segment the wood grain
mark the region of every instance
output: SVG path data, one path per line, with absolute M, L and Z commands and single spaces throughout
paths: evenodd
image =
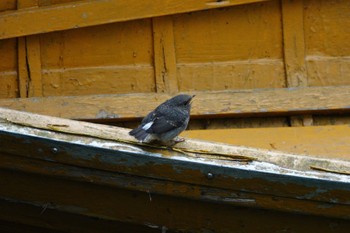
M 19 89 L 19 93 L 21 98 L 26 98 L 28 97 L 29 73 L 27 59 L 26 39 L 25 37 L 21 37 L 19 38 L 18 39 L 18 45 L 17 49 L 18 57 L 18 75 Z
M 38 35 L 34 35 L 32 36 L 28 36 L 26 39 L 27 60 L 28 64 L 29 76 L 28 97 L 36 97 L 43 96 L 42 74 L 41 58 L 40 47 L 40 39 Z
M 18 71 L 19 93 L 21 98 L 26 98 L 30 96 L 42 96 L 41 77 L 41 72 L 40 43 L 38 37 L 33 37 L 29 38 L 25 37 L 19 37 L 17 40 L 18 45 L 17 47 Z M 37 0 L 17 0 L 17 9 L 23 9 L 27 8 L 38 7 L 39 1 Z
M 17 68 L 17 55 L 16 53 L 17 43 L 16 39 L 7 39 L 3 40 L 0 40 L 0 94 L 0 98 L 14 98 L 18 97 L 18 91 Z
M 184 132 L 182 136 L 191 138 L 231 144 L 236 145 L 241 145 L 249 147 L 259 148 L 282 151 L 287 153 L 311 155 L 323 158 L 329 158 L 350 159 L 349 155 L 350 147 L 350 129 L 349 125 L 343 125 L 331 126 L 296 127 L 282 127 L 260 128 L 232 129 L 198 130 L 189 130 Z
M 154 65 L 156 81 L 156 88 L 157 92 L 165 92 L 173 94 L 178 92 L 178 84 L 176 70 L 176 61 L 174 44 L 173 25 L 172 19 L 169 15 L 165 17 L 158 17 L 152 19 L 153 36 L 154 58 Z
M 283 115 L 340 112 L 349 111 L 350 93 L 350 86 L 341 86 L 339 87 L 322 87 L 275 89 L 257 89 L 237 91 L 205 92 L 192 92 L 189 94 L 196 94 L 191 114 L 196 117 L 250 116 L 255 115 L 265 116 L 274 115 Z M 166 94 L 122 94 L 118 95 L 100 95 L 73 97 L 57 97 L 1 100 L 0 106 L 13 109 L 39 113 L 47 115 L 78 119 L 112 119 L 119 120 L 143 117 L 161 103 L 172 96 Z
M 283 27 L 283 36 L 284 52 L 285 66 L 287 79 L 287 83 L 288 87 L 304 87 L 308 85 L 305 60 L 306 55 L 305 52 L 304 30 L 303 7 L 303 0 L 283 0 L 282 3 Z
M 101 1 L 93 0 L 55 5 L 30 9 L 23 9 L 11 12 L 2 13 L 0 16 L 0 26 L 2 30 L 0 33 L 0 39 L 36 34 L 40 33 L 56 31 L 102 24 L 132 20 L 172 14 L 232 6 L 235 5 L 265 1 L 267 0 L 248 0 L 216 1 L 209 2 L 205 0 L 193 0 L 187 1 L 185 5 L 183 1 L 175 0 L 168 1 L 158 0 L 150 0 L 144 1 L 130 0 L 126 1 L 112 0 Z
M 334 1 L 324 1 L 310 0 L 308 1 L 304 1 L 304 22 L 306 53 L 306 62 L 308 70 L 308 78 L 310 86 L 348 85 L 350 85 L 350 47 L 348 42 L 350 37 L 350 6 L 350 2 L 345 0 L 333 2 Z
M 283 0 L 282 3 L 283 28 L 283 35 L 284 61 L 286 74 L 287 86 L 290 87 L 304 87 L 308 86 L 308 80 L 306 64 L 305 58 L 306 56 L 305 47 L 305 43 L 304 36 L 305 38 L 304 27 L 304 6 L 302 0 Z M 313 119 L 311 115 L 303 116 L 290 116 L 290 124 L 293 126 L 299 126 L 312 125 Z
M 26 131 L 29 126 L 27 134 L 33 135 L 38 133 L 32 128 L 53 131 L 60 134 L 48 132 L 48 137 L 53 138 L 59 141 L 74 141 L 73 137 L 80 136 L 86 136 L 94 138 L 110 140 L 117 142 L 128 143 L 131 145 L 144 145 L 128 134 L 130 129 L 123 128 L 77 121 L 35 114 L 0 108 L 0 120 L 5 121 L 5 129 L 7 124 L 12 124 L 17 130 L 20 126 Z M 310 164 L 332 167 L 336 167 L 348 170 L 350 166 L 350 162 L 349 158 L 342 157 L 343 160 L 329 159 L 320 158 L 316 157 L 291 154 L 277 151 L 272 151 L 261 149 L 234 145 L 220 144 L 212 142 L 197 140 L 187 140 L 174 146 L 173 156 L 179 156 L 175 151 L 182 151 L 188 153 L 193 153 L 204 158 L 208 155 L 216 155 L 224 160 L 237 157 L 243 160 L 244 158 L 256 160 L 260 162 L 267 162 L 275 164 L 281 167 L 302 171 L 311 170 Z M 163 147 L 148 145 L 165 153 L 169 148 Z M 41 158 L 42 154 L 31 156 Z M 102 142 L 102 147 L 109 147 L 108 143 L 105 146 Z M 129 148 L 133 150 L 139 150 L 136 148 Z M 296 162 L 291 163 L 291 159 Z M 69 163 L 73 161 L 67 161 Z M 66 158 L 61 159 L 66 160 Z

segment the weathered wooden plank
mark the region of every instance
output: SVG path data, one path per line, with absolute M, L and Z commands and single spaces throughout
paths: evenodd
M 179 86 L 179 89 L 183 91 L 202 90 L 207 90 L 211 91 L 220 90 L 245 89 L 262 88 L 280 88 L 285 87 L 285 77 L 283 62 L 281 59 L 247 59 L 249 60 L 244 60 L 221 62 L 194 62 L 177 64 L 177 74 Z
M 349 44 L 350 32 L 350 6 L 349 1 L 343 0 L 341 1 L 304 1 L 304 23 L 306 50 L 307 57 L 306 58 L 308 74 L 308 82 L 310 86 L 350 85 L 350 48 Z
M 0 15 L 0 26 L 2 30 L 0 33 L 0 39 L 15 37 L 48 32 L 89 26 L 138 19 L 165 15 L 224 7 L 256 2 L 267 1 L 265 0 L 242 0 L 224 1 L 190 0 L 185 3 L 183 1 L 175 0 L 168 1 L 156 0 L 139 1 L 135 0 L 124 1 L 112 0 L 100 1 L 94 0 L 86 1 L 62 4 L 38 8 L 18 10 L 18 11 L 4 13 Z
M 40 47 L 40 39 L 38 35 L 34 35 L 32 36 L 28 36 L 26 39 L 27 62 L 28 66 L 29 73 L 28 94 L 29 97 L 39 97 L 43 95 L 42 74 L 41 60 Z
M 25 37 L 22 37 L 18 38 L 18 46 L 17 50 L 18 56 L 18 75 L 19 89 L 19 93 L 21 98 L 25 98 L 28 97 L 29 79 L 29 73 L 27 61 L 26 39 Z
M 325 56 L 319 55 L 307 56 L 306 59 L 308 70 L 308 77 L 310 86 L 329 86 L 350 85 L 350 52 L 347 56 Z M 330 76 L 335 78 L 329 78 Z
M 256 4 L 250 4 L 222 9 L 216 9 L 172 16 L 174 31 L 179 90 L 183 91 L 204 90 L 220 90 L 266 88 L 281 88 L 286 86 L 285 72 L 283 58 L 281 8 L 279 1 L 267 1 Z
M 101 204 L 110 202 L 109 198 L 101 200 L 97 208 L 92 201 L 84 201 L 96 195 L 100 197 L 110 196 L 124 195 L 127 190 L 138 191 L 149 199 L 152 194 L 155 201 L 159 199 L 158 194 L 166 195 L 168 200 L 172 197 L 195 199 L 202 201 L 213 201 L 230 206 L 239 205 L 310 214 L 348 219 L 350 210 L 348 197 L 350 180 L 347 176 L 317 171 L 310 172 L 309 166 L 319 166 L 324 163 L 337 168 L 350 168 L 349 160 L 333 160 L 293 155 L 283 153 L 190 140 L 175 148 L 184 150 L 189 149 L 196 151 L 210 150 L 218 153 L 250 155 L 259 160 L 248 164 L 226 160 L 208 159 L 199 153 L 194 157 L 166 150 L 154 149 L 149 153 L 146 148 L 118 142 L 125 140 L 131 140 L 126 129 L 18 112 L 10 110 L 0 110 L 0 119 L 6 121 L 0 124 L 1 182 L 9 184 L 2 190 L 0 195 L 44 206 L 43 200 L 52 200 L 56 205 L 47 204 L 47 208 L 75 212 L 77 207 L 84 207 L 83 214 L 99 216 L 106 216 L 105 208 L 101 208 Z M 72 190 L 83 190 L 96 188 L 96 192 L 86 192 L 93 195 L 82 200 L 78 195 L 73 195 L 77 199 L 72 199 L 71 195 L 61 195 L 62 189 Z M 48 187 L 58 187 L 57 191 L 52 192 L 53 189 L 41 189 L 36 186 L 47 182 Z M 112 217 L 121 216 L 112 211 L 107 216 Z M 327 212 L 319 206 L 328 204 Z M 23 172 L 8 172 L 7 169 L 12 169 Z M 15 182 L 25 177 L 26 182 Z M 108 194 L 103 192 L 112 187 Z M 27 190 L 27 192 L 18 192 L 18 190 Z M 136 208 L 129 208 L 130 212 Z M 64 131 L 70 134 L 59 133 Z M 101 140 L 95 137 L 107 139 Z
M 83 184 L 90 186 L 98 185 L 101 187 L 111 188 L 108 192 L 112 195 L 117 195 L 121 192 L 138 192 L 148 199 L 149 202 L 156 201 L 160 195 L 165 195 L 169 200 L 173 197 L 200 201 L 202 206 L 209 202 L 224 204 L 228 207 L 235 206 L 251 207 L 284 211 L 288 208 L 288 212 L 307 213 L 317 215 L 322 215 L 343 218 L 346 212 L 347 206 L 335 205 L 333 209 L 328 208 L 328 212 L 320 211 L 318 202 L 311 203 L 304 200 L 293 199 L 274 196 L 277 201 L 271 202 L 271 196 L 262 194 L 246 192 L 236 192 L 232 190 L 222 189 L 168 181 L 152 179 L 144 177 L 135 177 L 115 172 L 110 172 L 94 170 L 72 166 L 37 160 L 11 155 L 1 154 L 0 159 L 0 168 L 11 169 L 25 174 L 29 177 L 28 174 L 38 175 L 42 177 L 41 182 L 44 176 L 46 181 L 52 178 L 60 180 L 65 180 L 68 184 L 73 182 L 80 186 Z M 45 205 L 48 210 L 62 210 L 60 207 L 48 204 Z M 39 196 L 34 194 L 28 204 L 32 203 Z M 68 200 L 58 198 L 55 200 L 63 204 Z M 45 203 L 40 202 L 36 204 L 44 209 Z M 93 210 L 96 202 L 90 202 Z M 85 205 L 78 201 L 76 205 L 80 206 Z M 34 180 L 28 178 L 28 184 Z M 111 217 L 121 217 L 117 215 L 110 215 Z M 3 180 L 9 177 L 2 175 Z M 13 190 L 19 186 L 11 186 Z M 97 213 L 94 209 L 90 214 Z M 31 195 L 26 192 L 27 198 Z M 70 212 L 74 212 L 74 208 L 72 208 Z M 29 187 L 28 191 L 34 189 Z M 45 193 L 44 189 L 40 189 Z
M 283 41 L 284 55 L 287 84 L 288 87 L 304 87 L 308 86 L 307 70 L 305 58 L 306 54 L 305 50 L 306 48 L 304 37 L 305 37 L 304 30 L 304 6 L 302 0 L 283 0 L 282 3 L 283 31 Z M 312 125 L 312 115 L 305 115 L 303 116 L 291 116 L 290 121 L 292 126 L 299 126 Z
M 288 87 L 304 87 L 308 85 L 306 70 L 305 55 L 304 27 L 303 16 L 303 0 L 283 0 L 282 3 L 283 29 L 283 42 L 285 65 L 287 80 Z
M 3 71 L 5 72 L 0 72 L 0 99 L 3 98 L 14 98 L 18 97 L 18 87 L 17 72 L 15 71 Z
M 39 5 L 39 0 L 17 0 L 17 9 L 20 9 L 34 7 L 38 7 Z
M 189 130 L 182 133 L 182 136 L 192 138 L 212 141 L 258 148 L 283 151 L 289 153 L 311 155 L 324 158 L 328 158 L 349 159 L 350 143 L 350 129 L 349 125 L 343 125 L 331 126 L 296 127 L 282 127 L 260 128 L 229 129 L 195 130 Z
M 45 203 L 39 203 L 43 206 L 21 200 L 5 200 L 0 198 L 0 206 L 1 210 L 0 217 L 0 222 L 3 232 L 10 233 L 52 233 L 73 232 L 80 231 L 86 233 L 120 232 L 132 232 L 155 233 L 159 233 L 159 229 L 155 229 L 144 225 L 133 224 L 129 222 L 112 221 L 111 219 L 100 218 L 96 218 L 76 213 L 69 213 L 66 211 L 59 211 L 47 205 L 45 210 Z M 92 204 L 95 201 L 91 201 Z
M 152 20 L 153 24 L 154 58 L 154 65 L 156 81 L 156 88 L 157 92 L 164 92 L 173 94 L 178 92 L 178 85 L 177 78 L 175 50 L 174 43 L 173 24 L 172 19 L 169 15 L 165 17 L 157 17 Z
M 16 51 L 17 47 L 17 43 L 16 39 L 9 39 L 5 40 L 0 40 L 0 55 L 1 53 L 0 60 L 0 98 L 15 98 L 19 96 L 18 93 L 17 67 L 17 56 Z
M 241 229 L 248 232 L 262 232 L 266 233 L 279 232 L 288 229 L 300 233 L 308 233 L 312 229 L 320 233 L 346 233 L 350 226 L 349 220 L 330 218 L 321 218 L 317 216 L 266 210 L 255 208 L 238 208 L 234 206 L 217 204 L 215 200 L 211 202 L 200 202 L 182 198 L 174 198 L 149 192 L 134 192 L 97 185 L 92 183 L 74 182 L 64 179 L 41 179 L 27 173 L 1 172 L 0 182 L 9 188 L 1 189 L 7 192 L 18 193 L 20 197 L 9 199 L 0 199 L 0 219 L 32 226 L 44 227 L 49 230 L 43 232 L 74 232 L 78 229 L 88 233 L 105 232 L 113 231 L 118 232 L 161 232 L 161 228 L 165 232 L 209 232 L 213 229 L 218 233 L 234 232 Z M 286 201 L 274 196 L 269 201 L 283 207 Z M 322 213 L 329 214 L 329 207 L 324 211 L 324 205 Z M 309 205 L 297 205 L 306 209 Z M 319 205 L 316 201 L 310 205 Z M 161 185 L 165 191 L 167 186 Z M 100 177 L 106 180 L 108 176 Z M 122 223 L 127 224 L 124 228 Z
M 60 96 L 89 95 L 97 93 L 102 94 L 109 94 L 113 93 L 116 94 L 123 93 L 144 92 L 142 93 L 154 92 L 155 88 L 154 79 L 154 70 L 152 66 L 146 64 L 144 65 L 122 65 L 86 67 L 55 69 L 43 69 L 42 75 L 43 93 L 44 96 Z
M 38 47 L 37 43 L 38 38 L 33 39 L 33 38 L 20 37 L 17 41 L 18 45 L 17 47 L 18 61 L 18 71 L 19 93 L 21 98 L 27 98 L 30 93 L 32 98 L 33 94 L 33 82 L 29 78 L 31 74 L 38 76 L 32 78 L 36 85 L 41 85 L 39 81 L 41 78 L 41 66 L 38 71 L 36 65 L 32 66 L 34 61 L 34 64 L 40 63 L 40 56 L 38 56 Z M 38 7 L 38 0 L 17 0 L 17 9 L 20 9 L 34 7 Z M 31 86 L 31 92 L 28 91 Z M 37 96 L 41 96 L 39 92 Z M 28 45 L 33 48 L 28 48 Z M 28 54 L 29 51 L 32 54 Z M 30 66 L 28 63 L 30 60 Z M 34 51 L 34 56 L 32 55 Z M 33 44 L 33 40 L 35 41 Z M 36 48 L 32 47 L 35 46 Z
M 336 166 L 327 168 L 332 169 L 349 169 L 350 165 L 348 162 L 335 160 L 331 160 L 331 164 L 328 160 L 317 158 L 300 156 L 284 153 L 268 151 L 264 150 L 230 145 L 218 144 L 193 140 L 188 140 L 174 147 L 184 151 L 198 153 L 204 151 L 208 154 L 213 153 L 224 159 L 243 159 L 241 160 L 252 158 L 261 161 L 273 163 L 282 167 L 286 167 L 290 169 L 301 170 L 310 170 L 309 165 L 319 166 Z M 131 130 L 123 128 L 101 125 L 84 122 L 80 122 L 59 118 L 5 109 L 0 109 L 0 120 L 10 122 L 15 124 L 47 130 L 52 130 L 70 134 L 90 136 L 91 137 L 142 145 L 127 133 Z M 54 138 L 58 140 L 67 140 L 67 138 L 51 133 L 49 138 Z M 27 134 L 36 134 L 36 132 L 28 130 Z M 291 159 L 296 162 L 291 163 Z
M 196 117 L 229 116 L 260 115 L 282 114 L 286 115 L 308 113 L 323 113 L 335 111 L 348 111 L 350 99 L 350 86 L 341 86 L 339 87 L 319 87 L 275 89 L 258 89 L 234 91 L 210 92 L 191 92 L 191 94 L 196 94 L 193 104 L 193 108 L 191 114 Z M 47 115 L 78 119 L 126 119 L 142 117 L 152 110 L 162 102 L 171 97 L 167 94 L 122 94 L 118 95 L 102 95 L 71 97 L 54 97 L 40 98 L 18 99 L 8 99 L 0 100 L 0 106 L 7 108 L 19 110 L 39 113 Z

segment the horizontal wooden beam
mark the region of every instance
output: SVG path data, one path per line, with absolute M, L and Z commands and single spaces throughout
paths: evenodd
M 167 1 L 159 0 L 146 0 L 142 1 L 132 0 L 106 0 L 102 1 L 96 0 L 90 0 L 49 6 L 17 10 L 0 14 L 0 39 L 16 37 L 28 35 L 83 27 L 131 20 L 181 13 L 232 6 L 242 4 L 266 1 L 267 0 L 233 0 L 229 1 L 203 0 L 187 0 L 186 2 L 179 0 L 171 0 Z
M 264 89 L 257 89 L 230 91 L 206 92 L 193 92 L 190 94 L 196 94 L 193 104 L 191 115 L 195 117 L 235 117 L 251 115 L 284 115 L 324 113 L 335 111 L 350 111 L 350 86 L 339 86 L 337 87 L 318 87 L 296 88 Z M 144 93 L 146 94 L 127 94 L 105 95 L 80 96 L 72 97 L 43 97 L 23 99 L 4 99 L 0 100 L 0 107 L 10 108 L 11 109 L 32 112 L 53 116 L 75 119 L 108 119 L 119 120 L 137 118 L 143 117 L 161 103 L 172 96 L 165 94 Z
M 282 151 L 287 153 L 311 155 L 323 158 L 329 158 L 349 160 L 350 142 L 350 127 L 347 125 L 328 125 L 326 126 L 292 127 L 280 127 L 258 128 L 221 129 L 203 130 L 188 130 L 182 133 L 181 136 L 198 139 L 244 146 L 272 150 Z M 350 170 L 348 172 L 350 175 Z

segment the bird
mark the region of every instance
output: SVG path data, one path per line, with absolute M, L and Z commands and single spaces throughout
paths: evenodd
M 134 136 L 138 140 L 143 143 L 144 142 L 148 143 L 154 141 L 159 141 L 165 144 L 173 143 L 173 144 L 184 141 L 184 139 L 175 139 L 180 133 L 186 129 L 189 122 L 190 117 L 190 113 L 192 100 L 195 95 L 180 94 L 164 102 L 152 111 L 144 118 L 139 126 L 129 132 L 129 135 Z

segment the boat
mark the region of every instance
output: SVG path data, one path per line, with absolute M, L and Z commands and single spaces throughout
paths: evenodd
M 27 232 L 194 232 L 202 233 L 251 232 L 325 232 L 344 233 L 350 228 L 350 120 L 349 37 L 350 7 L 347 0 L 332 1 L 236 0 L 228 1 L 178 1 L 64 0 L 8 0 L 0 3 L 0 161 L 0 231 L 8 233 Z M 178 93 L 195 95 L 188 129 L 181 134 L 186 140 L 173 146 L 139 142 L 128 134 L 156 106 Z
M 136 232 L 209 232 L 231 232 L 238 228 L 248 232 L 263 231 L 277 232 L 283 229 L 300 232 L 321 228 L 328 232 L 345 232 L 349 225 L 350 161 L 295 155 L 273 151 L 228 145 L 188 139 L 180 145 L 171 148 L 155 145 L 141 144 L 128 135 L 128 129 L 77 121 L 5 109 L 0 109 L 1 198 L 2 220 L 12 224 L 19 223 L 18 229 L 26 231 L 29 227 L 44 231 L 83 231 L 100 232 L 109 230 Z

